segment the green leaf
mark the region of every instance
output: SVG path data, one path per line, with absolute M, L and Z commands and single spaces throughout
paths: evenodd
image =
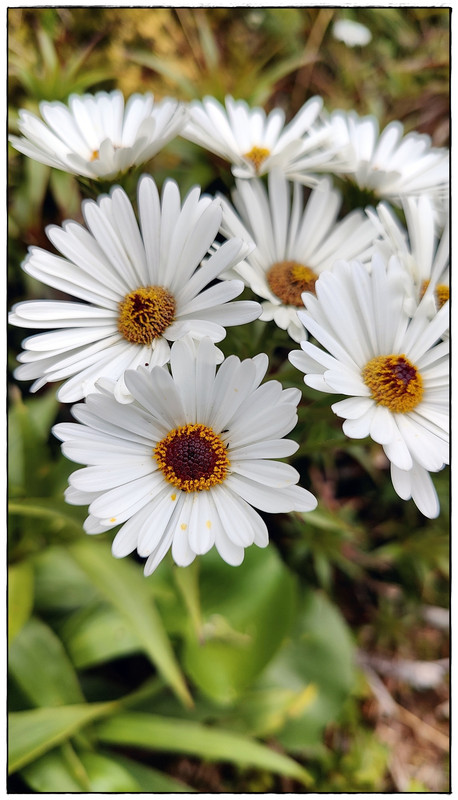
M 31 788 L 40 793 L 85 792 L 115 793 L 148 791 L 153 792 L 184 792 L 192 790 L 157 771 L 116 754 L 85 751 L 77 752 L 67 743 L 60 748 L 50 751 L 22 769 L 20 773 L 22 778 Z
M 57 533 L 72 533 L 83 534 L 83 523 L 86 513 L 81 508 L 69 505 L 63 500 L 59 498 L 49 497 L 30 497 L 28 498 L 11 500 L 8 505 L 9 514 L 47 520 L 52 524 L 52 530 Z
M 176 752 L 192 755 L 208 760 L 220 760 L 233 762 L 241 766 L 256 767 L 295 778 L 306 785 L 310 784 L 311 778 L 307 771 L 292 759 L 246 737 L 211 726 L 207 726 L 181 719 L 165 718 L 139 712 L 120 713 L 113 719 L 109 719 L 96 726 L 96 734 L 101 741 L 114 744 L 140 747 L 155 751 Z
M 198 96 L 198 91 L 195 85 L 189 79 L 185 78 L 179 66 L 172 66 L 172 62 L 167 62 L 149 52 L 134 50 L 126 54 L 130 61 L 146 67 L 165 77 L 175 83 L 178 88 L 189 98 L 194 98 Z
M 11 494 L 18 493 L 23 493 L 28 496 L 41 495 L 47 491 L 48 485 L 46 467 L 43 462 L 43 447 L 49 435 L 49 428 L 56 416 L 58 405 L 54 394 L 47 394 L 42 397 L 23 402 L 20 393 L 12 391 L 12 406 L 9 413 L 8 446 L 8 468 Z
M 260 688 L 284 688 L 297 692 L 298 702 L 293 713 L 287 715 L 282 731 L 276 736 L 286 748 L 292 752 L 320 744 L 324 727 L 336 718 L 355 683 L 354 648 L 347 626 L 337 609 L 322 592 L 305 592 L 300 613 L 290 639 L 263 674 L 259 684 Z M 314 694 L 311 702 L 300 702 L 306 700 L 312 686 Z M 243 717 L 243 706 L 240 711 Z
M 90 787 L 89 792 L 140 792 L 141 788 L 135 778 L 118 760 L 117 755 L 111 757 L 94 752 L 81 752 L 79 757 L 88 775 Z
M 97 591 L 85 573 L 75 562 L 66 548 L 57 545 L 47 548 L 33 558 L 33 562 L 35 573 L 35 607 L 40 610 L 61 613 L 92 603 L 97 596 Z
M 32 612 L 34 596 L 34 578 L 32 564 L 28 561 L 24 561 L 11 565 L 8 569 L 8 640 L 10 644 L 29 618 Z
M 115 702 L 83 704 L 53 708 L 42 708 L 24 711 L 13 712 L 9 714 L 8 721 L 9 734 L 8 739 L 9 772 L 13 772 L 29 763 L 67 739 L 79 730 L 96 719 L 115 711 L 120 705 Z
M 72 546 L 70 551 L 78 564 L 86 573 L 94 585 L 108 602 L 114 606 L 126 622 L 133 633 L 138 637 L 139 645 L 185 705 L 192 706 L 192 700 L 161 619 L 154 605 L 148 585 L 139 567 L 128 560 L 118 560 L 113 558 L 109 546 L 91 541 Z
M 20 771 L 20 775 L 30 788 L 39 793 L 48 793 L 79 792 L 88 789 L 72 772 L 61 750 L 57 748 L 42 755 L 42 756 L 26 766 Z
M 96 602 L 79 609 L 67 619 L 59 632 L 68 650 L 74 665 L 79 669 L 83 669 L 97 665 L 113 659 L 125 656 L 140 650 L 139 638 L 132 631 L 125 618 L 115 608 L 104 603 Z
M 46 71 L 52 75 L 58 72 L 59 65 L 57 55 L 52 39 L 43 28 L 38 27 L 36 33 L 40 51 Z
M 278 557 L 273 547 L 266 549 L 252 548 L 247 550 L 244 563 L 235 569 L 226 564 L 216 552 L 201 559 L 201 574 L 200 589 L 202 601 L 202 638 L 197 637 L 193 628 L 188 627 L 183 657 L 185 669 L 202 691 L 216 701 L 223 703 L 232 702 L 243 690 L 247 688 L 272 657 L 287 634 L 292 621 L 295 603 L 295 583 L 292 575 Z
M 236 729 L 250 735 L 259 737 L 276 736 L 284 727 L 289 719 L 299 717 L 314 702 L 317 692 L 316 686 L 312 683 L 300 690 L 277 687 L 262 689 L 255 688 L 242 696 L 238 703 L 228 715 L 226 722 Z
M 66 218 L 72 218 L 79 213 L 81 204 L 81 196 L 78 189 L 78 184 L 73 175 L 57 170 L 52 170 L 50 177 L 50 186 L 54 197 L 62 215 Z
M 52 630 L 40 620 L 32 618 L 25 624 L 12 643 L 9 653 L 9 669 L 16 682 L 35 706 L 50 707 L 74 704 L 84 702 L 84 697 L 81 691 L 76 674 L 60 640 Z
M 188 793 L 195 792 L 194 789 L 182 783 L 155 769 L 116 753 L 116 761 L 126 769 L 134 778 L 140 788 L 136 791 L 155 793 Z

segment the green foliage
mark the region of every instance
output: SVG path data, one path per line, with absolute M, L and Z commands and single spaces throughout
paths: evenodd
M 107 721 L 96 728 L 96 735 L 104 742 L 134 746 L 165 751 L 186 753 L 208 759 L 228 760 L 243 766 L 254 766 L 295 778 L 307 786 L 310 782 L 310 777 L 307 771 L 293 760 L 243 736 L 210 726 L 204 726 L 189 721 L 163 718 L 139 712 L 133 712 L 125 714 L 119 714 L 114 721 Z
M 213 552 L 203 560 L 200 583 L 202 602 L 202 627 L 199 637 L 192 628 L 187 631 L 183 653 L 183 663 L 188 673 L 199 689 L 217 702 L 228 703 L 234 700 L 242 690 L 247 688 L 276 651 L 288 633 L 292 621 L 296 588 L 292 577 L 272 550 L 264 551 L 252 547 L 247 553 L 243 567 L 235 570 L 226 564 Z
M 34 32 L 34 46 L 28 46 L 16 36 L 10 39 L 10 56 L 9 67 L 12 80 L 16 80 L 31 99 L 37 102 L 42 100 L 53 101 L 65 101 L 71 93 L 80 93 L 95 85 L 114 77 L 112 68 L 87 68 L 87 62 L 93 49 L 93 45 L 74 52 L 68 52 L 60 58 L 51 33 L 38 24 Z

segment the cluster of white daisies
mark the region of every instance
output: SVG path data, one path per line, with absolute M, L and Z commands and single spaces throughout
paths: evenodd
M 117 558 L 136 550 L 146 560 L 145 573 L 150 575 L 169 549 L 177 565 L 185 566 L 215 545 L 225 562 L 240 565 L 247 545 L 267 546 L 269 532 L 258 512 L 306 512 L 316 508 L 316 497 L 298 485 L 299 472 L 279 459 L 293 455 L 299 444 L 284 437 L 295 427 L 301 392 L 272 380 L 262 383 L 269 364 L 263 352 L 241 361 L 234 354 L 225 359 L 216 344 L 226 336 L 226 327 L 272 320 L 290 337 L 290 362 L 305 374 L 304 382 L 318 391 L 347 396 L 332 405 L 348 438 L 371 438 L 382 446 L 390 462 L 393 486 L 402 499 L 412 498 L 423 514 L 433 519 L 440 511 L 431 475 L 448 463 L 449 341 L 449 153 L 433 147 L 427 135 L 403 134 L 401 123 L 391 122 L 380 134 L 376 119 L 342 111 L 326 114 L 320 98 L 313 96 L 287 125 L 280 107 L 268 113 L 227 96 L 224 106 L 211 97 L 185 105 L 168 98 L 158 103 L 149 95 L 133 95 L 126 104 L 120 91 L 70 97 L 68 106 L 59 102 L 41 103 L 41 119 L 24 109 L 19 116 L 20 136 L 9 137 L 15 148 L 33 159 L 91 181 L 116 179 L 147 162 L 177 134 L 230 162 L 236 182 L 232 200 L 204 195 L 197 186 L 182 199 L 175 180 L 166 179 L 160 195 L 151 174 L 139 178 L 135 207 L 119 184 L 95 200 L 83 200 L 84 225 L 70 220 L 46 230 L 57 253 L 31 246 L 22 267 L 27 273 L 70 299 L 24 301 L 12 307 L 11 324 L 46 331 L 25 338 L 15 377 L 33 381 L 32 392 L 53 381 L 62 382 L 57 395 L 61 402 L 84 401 L 71 408 L 77 422 L 58 424 L 53 429 L 67 458 L 85 466 L 71 475 L 66 501 L 90 506 L 84 529 L 92 535 L 121 525 L 112 544 Z M 335 180 L 371 194 L 373 205 L 341 213 L 342 197 Z M 235 300 L 247 286 L 260 301 Z

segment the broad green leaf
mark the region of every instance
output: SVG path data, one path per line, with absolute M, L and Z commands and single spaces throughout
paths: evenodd
M 140 778 L 143 770 L 149 780 L 138 780 L 136 773 L 136 762 L 108 753 L 100 753 L 87 751 L 77 752 L 67 742 L 66 744 L 45 754 L 21 770 L 20 775 L 31 788 L 40 793 L 85 792 L 107 792 L 114 793 L 152 791 L 190 791 L 178 783 L 156 771 L 140 765 L 139 770 Z
M 347 626 L 337 609 L 323 593 L 307 591 L 303 597 L 300 613 L 290 639 L 264 672 L 259 683 L 260 688 L 282 688 L 296 691 L 298 702 L 294 712 L 286 715 L 284 728 L 275 735 L 287 749 L 293 752 L 320 744 L 324 727 L 336 718 L 344 702 L 353 688 L 355 679 L 354 648 Z M 314 694 L 309 702 L 301 703 L 300 698 L 306 699 L 312 686 Z M 239 710 L 243 717 L 243 703 Z
M 194 789 L 174 779 L 163 773 L 144 764 L 116 753 L 116 761 L 130 773 L 140 787 L 137 791 L 153 793 L 188 793 L 195 792 Z
M 185 705 L 192 705 L 192 700 L 165 629 L 153 601 L 147 582 L 144 577 L 141 568 L 128 560 L 117 560 L 112 557 L 110 548 L 93 540 L 89 542 L 82 542 L 71 547 L 70 551 L 78 564 L 86 573 L 105 599 L 116 608 L 138 640 L 141 648 L 146 654 Z
M 61 613 L 69 610 L 79 608 L 94 601 L 97 595 L 97 591 L 86 574 L 74 561 L 67 548 L 56 545 L 48 548 L 34 557 L 33 562 L 35 574 L 35 605 L 38 610 L 57 612 Z
M 119 706 L 115 701 L 106 703 L 82 704 L 52 708 L 43 708 L 9 713 L 8 721 L 8 750 L 9 772 L 13 772 L 31 762 L 47 751 L 69 738 L 82 728 L 96 719 L 115 711 Z
M 45 623 L 36 618 L 30 618 L 12 642 L 9 653 L 9 669 L 16 682 L 35 706 L 50 707 L 74 704 L 84 702 L 84 697 L 81 691 L 75 671 L 61 641 Z
M 117 755 L 110 756 L 101 754 L 96 752 L 81 752 L 79 757 L 88 775 L 90 786 L 90 792 L 140 792 L 141 788 L 135 778 L 118 760 Z
M 26 766 L 20 771 L 20 775 L 30 788 L 39 793 L 47 793 L 80 792 L 85 791 L 89 788 L 73 773 L 60 748 L 56 748 L 38 758 Z
M 273 548 L 263 549 L 254 547 L 247 550 L 244 563 L 235 569 L 227 564 L 215 553 L 201 559 L 201 574 L 200 587 L 203 625 L 201 638 L 197 636 L 193 628 L 188 627 L 183 657 L 183 662 L 187 672 L 203 692 L 218 702 L 225 703 L 233 702 L 240 693 L 247 688 L 272 657 L 287 634 L 292 620 L 295 602 L 295 583 L 292 575 L 280 560 Z
M 8 640 L 11 642 L 27 621 L 32 613 L 34 597 L 34 578 L 32 564 L 28 561 L 24 561 L 11 565 L 8 569 Z
M 199 757 L 209 761 L 214 760 L 229 761 L 238 765 L 256 767 L 295 778 L 306 785 L 310 785 L 311 779 L 307 771 L 294 760 L 242 735 L 232 733 L 213 726 L 207 726 L 181 719 L 164 718 L 139 712 L 119 713 L 115 718 L 103 721 L 96 728 L 96 734 L 100 740 L 106 743 L 139 747 L 154 751 L 177 752 Z
M 83 669 L 139 651 L 140 645 L 138 637 L 131 629 L 124 616 L 114 607 L 104 603 L 95 602 L 78 610 L 67 619 L 59 632 L 75 666 L 79 669 Z
M 226 717 L 225 724 L 252 736 L 267 737 L 277 735 L 285 726 L 289 719 L 294 719 L 303 714 L 316 698 L 317 688 L 315 684 L 311 683 L 303 689 L 299 690 L 275 687 L 264 689 L 254 689 L 243 695 L 238 703 Z

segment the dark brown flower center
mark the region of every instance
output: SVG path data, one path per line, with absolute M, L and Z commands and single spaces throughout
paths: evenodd
M 213 486 L 224 481 L 230 464 L 224 444 L 220 438 L 211 428 L 201 424 L 189 424 L 172 430 L 156 447 L 154 451 L 154 456 L 167 481 L 183 491 L 189 492 L 207 490 Z

